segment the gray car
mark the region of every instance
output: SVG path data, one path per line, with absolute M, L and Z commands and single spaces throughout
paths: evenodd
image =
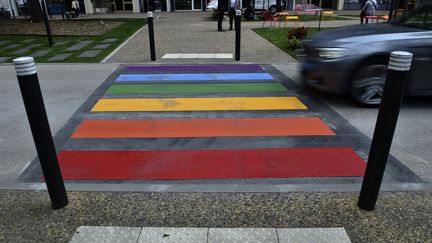
M 304 83 L 315 88 L 329 92 L 350 94 L 356 101 L 366 106 L 375 106 L 380 103 L 387 70 L 389 55 L 390 51 L 407 51 L 414 54 L 407 88 L 406 95 L 432 95 L 432 6 L 424 6 L 413 11 L 404 16 L 389 23 L 360 25 L 351 26 L 323 31 L 316 34 L 310 38 L 305 39 L 303 43 L 304 58 L 302 66 L 302 78 Z

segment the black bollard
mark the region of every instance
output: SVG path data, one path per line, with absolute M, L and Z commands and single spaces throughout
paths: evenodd
M 27 115 L 37 152 L 47 187 L 53 209 L 59 209 L 64 207 L 68 204 L 68 200 L 58 161 L 56 152 L 50 129 L 37 74 L 36 68 L 33 57 L 21 57 L 13 60 L 21 92 Z
M 235 23 L 235 61 L 239 61 L 240 59 L 240 53 L 241 35 L 241 10 L 236 10 Z
M 153 20 L 153 12 L 149 11 L 148 13 L 147 11 L 148 29 L 149 35 L 150 51 L 151 57 L 151 61 L 156 61 L 155 46 L 154 37 Z
M 385 169 L 392 141 L 405 89 L 407 77 L 409 72 L 413 54 L 406 52 L 396 51 L 391 52 L 387 75 L 384 87 L 382 100 L 379 110 L 373 137 L 366 169 L 359 198 L 358 205 L 361 209 L 368 210 L 374 210 L 379 192 Z
M 53 41 L 50 27 L 47 12 L 45 0 L 43 0 L 41 1 L 42 5 L 42 11 L 45 25 L 48 39 L 49 47 L 52 48 L 54 44 Z

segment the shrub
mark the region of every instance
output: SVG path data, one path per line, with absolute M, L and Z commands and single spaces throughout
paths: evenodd
M 288 33 L 287 40 L 288 38 L 288 41 L 294 37 L 299 40 L 300 40 L 304 39 L 307 35 L 307 28 L 303 27 L 299 27 L 291 29 Z
M 290 39 L 288 39 L 288 47 L 293 50 L 297 48 L 302 42 L 302 40 L 297 38 L 294 36 Z

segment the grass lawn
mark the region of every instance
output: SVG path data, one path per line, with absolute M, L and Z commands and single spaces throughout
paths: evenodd
M 54 62 L 69 63 L 73 62 L 82 63 L 90 63 L 99 62 L 109 54 L 130 36 L 147 23 L 145 19 L 115 19 L 115 21 L 120 21 L 122 24 L 100 35 L 70 35 L 66 36 L 58 35 L 53 36 L 55 45 L 50 51 L 48 44 L 48 40 L 46 36 L 36 35 L 14 35 L 0 34 L 0 58 L 4 57 L 0 62 L 12 62 L 12 59 L 21 56 L 32 56 L 35 52 L 44 50 L 49 52 L 43 56 L 34 58 L 36 62 L 50 62 L 48 59 L 58 54 L 71 54 L 71 56 L 62 61 L 52 61 Z M 95 57 L 78 57 L 82 52 L 90 50 L 94 50 L 93 48 L 105 39 L 118 39 L 103 50 Z M 89 45 L 80 50 L 74 51 L 65 50 L 81 41 L 92 41 Z M 32 46 L 36 47 L 21 53 L 17 53 L 15 52 L 23 48 Z M 69 21 L 63 21 L 66 26 Z M 91 21 L 89 20 L 74 20 L 77 21 Z M 107 21 L 106 19 L 101 21 Z
M 295 58 L 297 58 L 296 52 L 288 47 L 287 40 L 288 31 L 293 28 L 258 28 L 252 30 L 254 31 L 261 36 L 281 49 L 290 55 Z M 309 37 L 310 36 L 317 32 L 318 32 L 318 28 L 308 28 L 307 36 Z M 326 28 L 321 28 L 321 30 L 325 29 Z

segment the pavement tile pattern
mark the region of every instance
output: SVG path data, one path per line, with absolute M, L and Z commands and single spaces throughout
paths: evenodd
M 330 243 L 349 243 L 351 242 L 344 228 L 247 228 L 210 228 L 200 227 L 196 228 L 154 227 L 114 227 L 92 226 L 82 226 L 77 229 L 70 242 L 70 243 L 87 242 L 131 242 L 146 243 L 150 242 L 155 243 L 218 243 L 222 242 L 227 243 L 240 243 L 244 242 L 255 243 L 286 243 L 290 242 L 303 243 L 315 242 Z
M 88 50 L 90 51 L 85 51 L 81 53 L 78 57 L 94 57 L 98 55 L 101 51 L 102 50 Z
M 68 51 L 75 51 L 80 50 L 92 43 L 92 41 L 81 41 L 77 43 L 66 49 Z
M 69 122 L 55 137 L 59 152 L 59 160 L 65 180 L 81 182 L 96 180 L 109 181 L 189 180 L 193 182 L 197 180 L 262 179 L 282 179 L 286 182 L 343 183 L 359 183 L 364 172 L 367 151 L 370 141 L 329 108 L 270 65 L 216 65 L 176 66 L 150 65 L 146 66 L 121 66 L 96 90 L 74 115 Z M 385 180 L 390 181 L 415 181 L 420 180 L 391 156 Z M 19 178 L 23 181 L 40 181 L 42 176 L 36 159 Z M 278 85 L 278 90 L 241 90 L 244 85 L 269 85 Z M 164 87 L 173 90 L 172 85 L 185 85 L 195 91 L 191 92 L 183 87 L 184 92 L 165 92 Z M 238 92 L 232 92 L 233 85 L 237 87 Z M 146 91 L 146 84 L 153 92 Z M 224 84 L 223 88 L 216 86 Z
M 61 61 L 65 60 L 71 56 L 73 55 L 70 53 L 61 53 L 63 54 L 59 54 L 52 56 L 54 57 L 49 58 L 48 61 Z
M 39 51 L 38 51 L 30 55 L 30 56 L 35 57 L 40 57 L 44 56 L 50 52 L 50 50 L 41 50 Z

